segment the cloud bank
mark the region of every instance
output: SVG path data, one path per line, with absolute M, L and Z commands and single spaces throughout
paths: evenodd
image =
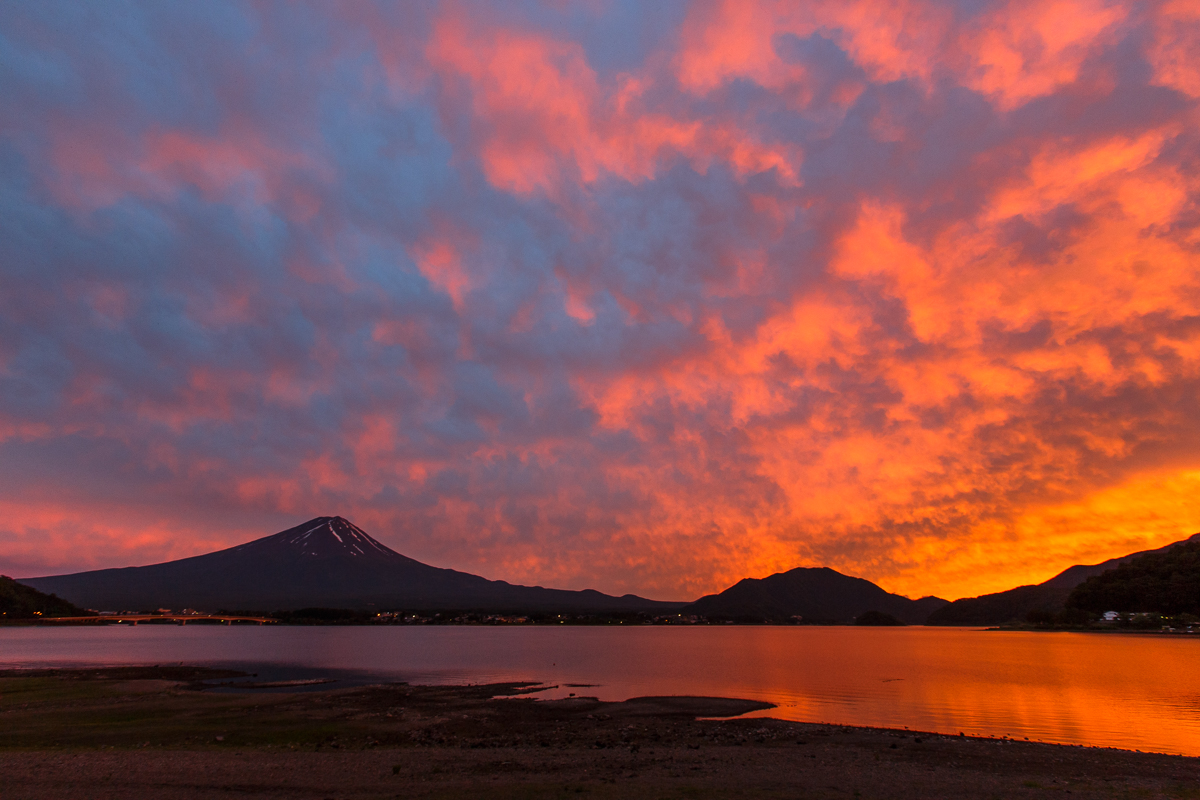
M 274 532 L 316 514 L 343 514 L 408 556 L 511 581 L 684 599 L 796 565 L 828 565 L 905 593 L 959 597 L 1044 579 L 1067 566 L 1162 544 L 1200 530 L 1200 11 L 1190 2 L 765 2 L 514 4 L 71 3 L 42 0 L 0 7 L 0 569 L 26 575 L 178 558 Z

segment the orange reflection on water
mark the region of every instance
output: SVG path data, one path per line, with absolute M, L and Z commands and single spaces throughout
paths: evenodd
M 0 666 L 185 662 L 233 665 L 266 675 L 273 669 L 338 670 L 361 681 L 404 680 L 417 684 L 533 680 L 559 687 L 538 696 L 551 697 L 582 691 L 610 701 L 648 695 L 701 695 L 764 699 L 778 707 L 755 715 L 795 720 L 1037 740 L 1200 756 L 1200 636 L 994 632 L 967 629 L 731 626 L 325 627 L 115 626 L 106 628 L 0 629 Z
M 733 633 L 751 668 L 741 671 L 734 694 L 770 700 L 780 707 L 754 715 L 758 716 L 992 736 L 1200 755 L 1199 641 L 1182 638 L 1128 635 L 973 631 L 961 629 L 745 628 Z

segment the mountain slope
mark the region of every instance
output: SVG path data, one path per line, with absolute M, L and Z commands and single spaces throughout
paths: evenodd
M 1031 611 L 1060 612 L 1074 589 L 1092 577 L 1101 575 L 1123 564 L 1147 555 L 1164 552 L 1179 542 L 1159 549 L 1138 552 L 1093 565 L 1074 565 L 1041 584 L 1020 586 L 1004 592 L 957 600 L 931 614 L 927 624 L 961 626 L 998 625 L 1013 621 L 1023 621 Z M 1184 541 L 1190 542 L 1200 541 L 1200 533 Z
M 1090 611 L 1149 612 L 1171 615 L 1186 613 L 1200 616 L 1200 537 L 1195 537 L 1160 551 L 1154 551 L 1130 560 L 1107 572 L 1089 578 L 1074 589 L 1066 602 L 1066 606 Z
M 719 594 L 704 596 L 680 612 L 716 618 L 783 621 L 797 615 L 810 622 L 850 622 L 866 612 L 875 611 L 885 613 L 911 624 L 922 624 L 930 613 L 948 602 L 939 598 L 929 597 L 914 601 L 902 596 L 891 594 L 867 580 L 844 575 L 829 568 L 799 568 L 760 579 L 744 579 Z
M 42 618 L 77 616 L 87 615 L 87 612 L 56 596 L 45 594 L 31 587 L 23 585 L 6 576 L 0 576 L 0 621 Z
M 309 606 L 369 609 L 597 612 L 677 609 L 681 603 L 663 603 L 629 595 L 614 597 L 593 590 L 573 591 L 521 586 L 424 564 L 393 551 L 341 517 L 319 517 L 288 530 L 232 548 L 190 558 L 148 566 L 101 570 L 66 575 L 21 579 L 21 583 L 44 592 L 52 592 L 86 607 L 110 610 L 141 610 L 161 608 L 292 610 Z

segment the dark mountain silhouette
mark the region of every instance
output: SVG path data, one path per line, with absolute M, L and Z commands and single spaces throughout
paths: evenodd
M 867 612 L 875 611 L 890 615 L 906 623 L 921 624 L 935 610 L 949 602 L 934 596 L 915 600 L 892 594 L 864 579 L 847 576 L 829 568 L 799 568 L 760 579 L 744 579 L 719 594 L 705 596 L 681 610 L 682 614 L 695 614 L 717 619 L 783 621 L 799 616 L 806 622 L 850 622 Z
M 1072 591 L 1066 602 L 1067 607 L 1093 612 L 1117 611 L 1122 612 L 1149 612 L 1170 615 L 1185 613 L 1200 616 L 1200 534 L 1183 542 L 1127 560 L 1115 568 L 1088 578 Z
M 22 584 L 7 576 L 0 576 L 0 621 L 59 617 L 84 616 L 87 612 L 56 596 L 45 594 L 31 587 Z
M 1161 553 L 1179 542 L 1160 549 L 1137 552 L 1093 565 L 1074 565 L 1041 584 L 1020 586 L 1007 591 L 971 598 L 958 599 L 931 614 L 927 624 L 932 625 L 967 626 L 998 625 L 1014 621 L 1024 621 L 1031 612 L 1055 614 L 1062 611 L 1073 590 L 1090 578 L 1101 575 L 1127 562 L 1155 553 Z M 1184 541 L 1200 541 L 1200 533 Z
M 631 595 L 613 597 L 593 590 L 571 591 L 522 586 L 423 564 L 393 551 L 341 517 L 319 517 L 280 533 L 221 551 L 156 565 L 92 571 L 67 575 L 21 579 L 21 583 L 44 592 L 53 592 L 80 606 L 104 610 L 197 609 L 201 610 L 238 609 L 269 611 L 322 607 L 368 610 L 453 610 L 576 613 L 675 610 L 683 603 L 658 602 Z

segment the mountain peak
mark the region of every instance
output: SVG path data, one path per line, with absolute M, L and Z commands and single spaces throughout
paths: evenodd
M 53 592 L 84 607 L 119 609 L 169 608 L 287 610 L 309 607 L 404 610 L 459 610 L 509 612 L 586 612 L 675 609 L 681 604 L 658 602 L 632 596 L 616 598 L 591 590 L 580 592 L 514 585 L 417 562 L 390 549 L 341 516 L 321 516 L 279 533 L 227 549 L 160 564 L 27 579 L 21 582 L 46 593 Z
M 741 618 L 761 620 L 785 620 L 799 616 L 808 621 L 850 621 L 869 611 L 882 612 L 912 624 L 920 624 L 936 608 L 948 602 L 934 597 L 915 600 L 892 594 L 865 579 L 846 575 L 827 567 L 800 567 L 760 579 L 744 579 L 719 594 L 706 596 L 685 607 L 681 613 L 693 613 L 710 617 Z
M 269 548 L 311 557 L 327 557 L 346 556 L 358 558 L 374 556 L 396 557 L 400 555 L 387 547 L 341 516 L 322 516 L 310 520 L 300 525 L 277 534 L 236 547 L 233 551 Z

